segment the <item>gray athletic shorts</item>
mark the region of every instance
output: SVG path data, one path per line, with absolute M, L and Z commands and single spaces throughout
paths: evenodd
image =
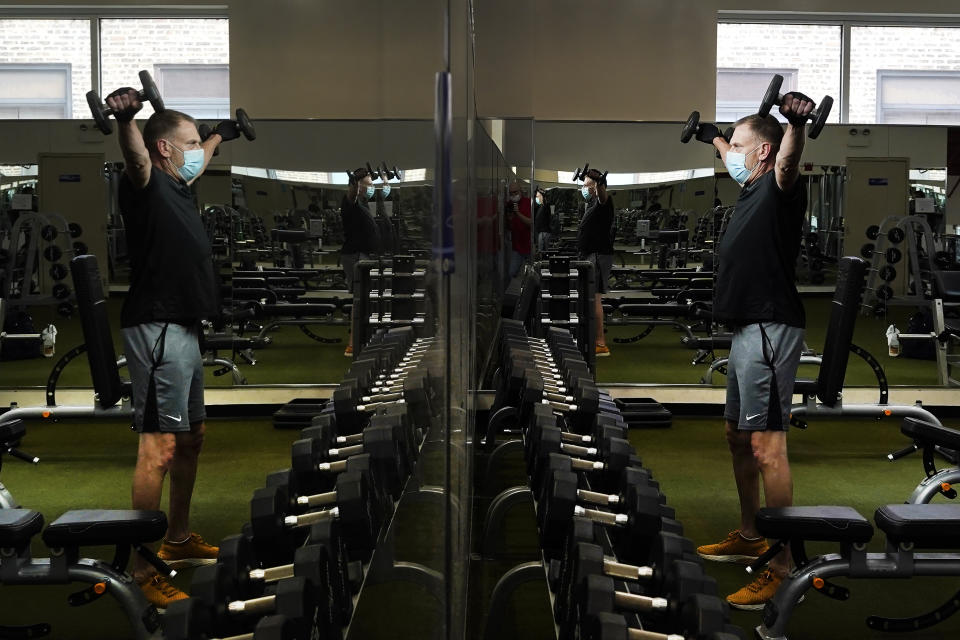
M 345 281 L 347 286 L 347 290 L 352 293 L 353 289 L 353 283 L 355 268 L 355 266 L 359 260 L 369 260 L 369 255 L 362 253 L 351 253 L 349 254 L 341 254 L 340 259 L 341 265 L 344 271 Z
M 789 416 L 792 403 L 793 387 L 804 342 L 804 329 L 779 323 L 765 322 L 761 324 L 751 324 L 734 330 L 727 368 L 727 390 L 724 416 L 727 421 L 736 423 L 739 430 L 759 431 L 766 430 L 787 430 L 789 426 Z
M 614 256 L 611 254 L 598 254 L 595 253 L 587 255 L 584 259 L 594 264 L 596 287 L 596 293 L 601 294 L 607 292 L 608 284 L 612 269 Z
M 202 356 L 199 349 L 197 327 L 188 327 L 174 323 L 150 322 L 122 329 L 127 366 L 132 384 L 134 418 L 133 429 L 138 432 L 184 432 L 190 430 L 190 425 L 205 420 Z M 151 385 L 151 371 L 153 371 L 153 385 Z

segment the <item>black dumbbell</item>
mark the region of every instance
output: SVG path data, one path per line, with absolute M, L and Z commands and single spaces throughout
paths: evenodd
M 107 107 L 95 91 L 89 91 L 86 95 L 88 105 L 97 128 L 104 134 L 112 134 L 112 125 L 109 121 L 110 116 L 115 115 L 113 109 Z M 147 70 L 141 70 L 138 75 L 144 88 L 137 95 L 142 102 L 150 102 L 157 113 L 165 110 L 164 103 L 155 83 Z
M 49 224 L 45 225 L 41 228 L 40 235 L 42 239 L 48 242 L 53 241 L 58 235 L 57 228 Z
M 580 637 L 586 640 L 742 640 L 742 635 L 737 631 L 716 631 L 708 633 L 691 634 L 663 633 L 628 626 L 623 615 L 610 612 L 603 612 L 585 617 L 578 630 Z
M 370 426 L 362 432 L 362 442 L 340 447 L 329 447 L 329 438 L 303 438 L 293 443 L 291 458 L 292 469 L 297 474 L 311 474 L 317 472 L 338 471 L 338 462 L 355 455 L 365 453 L 370 455 L 370 460 L 379 481 L 383 483 L 385 491 L 397 498 L 412 462 L 406 458 L 408 430 L 396 416 L 391 416 L 391 425 L 383 426 Z
M 271 615 L 261 618 L 254 628 L 253 632 L 227 636 L 213 628 L 213 618 L 209 606 L 196 598 L 188 598 L 171 603 L 164 616 L 163 637 L 168 640 L 297 640 L 304 631 L 302 622 L 298 620 L 290 620 L 281 615 Z
M 861 246 L 860 255 L 864 258 L 870 260 L 875 255 L 882 255 L 888 264 L 897 264 L 902 258 L 902 251 L 896 247 L 891 247 L 883 252 L 877 251 L 873 243 L 867 243 Z
M 85 255 L 89 253 L 88 247 L 85 242 L 79 241 L 74 241 L 72 244 L 73 251 L 75 256 Z
M 83 229 L 81 225 L 75 222 L 68 223 L 69 235 L 74 239 L 78 238 L 83 234 Z
M 833 104 L 833 98 L 827 94 L 821 101 L 816 109 L 806 116 L 812 122 L 807 136 L 814 140 L 818 137 L 828 118 Z M 767 116 L 773 106 L 781 106 L 784 96 L 779 93 L 783 82 L 783 76 L 775 74 L 767 88 L 758 110 L 759 116 Z M 792 92 L 795 96 L 797 92 Z
M 50 267 L 49 271 L 51 278 L 56 281 L 60 281 L 66 278 L 69 272 L 66 266 L 61 263 L 55 263 Z
M 211 127 L 206 123 L 201 123 L 198 127 L 198 132 L 202 142 L 205 142 L 209 138 L 213 131 Z M 219 145 L 214 149 L 213 156 L 219 156 Z
M 578 541 L 573 546 L 562 567 L 558 590 L 554 603 L 555 620 L 563 627 L 575 624 L 574 616 L 570 615 L 576 611 L 575 594 L 582 592 L 584 587 L 583 582 L 591 575 L 603 575 L 620 580 L 642 583 L 644 587 L 650 594 L 681 600 L 698 593 L 716 596 L 716 580 L 705 575 L 699 563 L 685 559 L 683 554 L 660 556 L 654 566 L 642 566 L 626 564 L 605 555 L 600 545 Z M 667 553 L 680 552 L 678 548 L 670 548 Z
M 894 244 L 898 244 L 905 239 L 905 231 L 899 227 L 894 227 L 889 229 L 886 235 L 889 241 Z M 866 231 L 866 236 L 871 240 L 875 240 L 879 237 L 880 231 L 879 225 L 869 225 Z
M 296 514 L 290 512 L 298 507 L 283 486 L 273 486 L 257 489 L 251 501 L 251 533 L 255 541 L 275 541 L 279 544 L 288 543 L 299 544 L 307 532 L 304 527 L 331 519 L 337 520 L 352 559 L 368 560 L 378 535 L 379 527 L 364 476 L 358 473 L 343 472 L 337 478 L 336 506 L 330 509 Z
M 219 546 L 218 563 L 226 567 L 240 597 L 257 597 L 264 594 L 265 586 L 290 577 L 301 576 L 307 579 L 319 593 L 327 592 L 330 596 L 329 603 L 319 602 L 318 606 L 322 609 L 321 616 L 332 625 L 347 625 L 354 609 L 347 580 L 346 559 L 342 556 L 343 546 L 339 538 L 320 543 L 312 539 L 305 545 L 295 550 L 292 563 L 269 567 L 261 566 L 249 537 L 239 534 L 223 539 Z M 329 531 L 338 531 L 334 525 Z
M 682 528 L 673 517 L 673 510 L 661 503 L 659 493 L 654 490 L 646 491 L 637 486 L 628 492 L 629 501 L 621 504 L 617 512 L 586 508 L 577 504 L 579 499 L 578 488 L 579 479 L 575 473 L 555 471 L 544 486 L 543 498 L 538 505 L 538 514 L 544 548 L 559 549 L 566 534 L 566 529 L 574 516 L 585 517 L 606 526 L 614 527 L 622 531 L 624 540 L 629 540 L 631 545 L 638 547 L 637 552 L 663 530 L 682 534 Z
M 243 108 L 237 108 L 235 112 L 236 118 L 233 122 L 234 122 L 240 131 L 248 141 L 252 141 L 256 139 L 256 133 L 254 125 Z
M 62 282 L 58 282 L 54 284 L 51 291 L 54 298 L 58 300 L 64 300 L 68 299 L 71 295 L 71 291 L 70 287 L 66 284 Z
M 608 475 L 612 473 L 616 474 L 634 463 L 635 451 L 628 441 L 622 438 L 605 435 L 586 446 L 565 442 L 563 432 L 557 427 L 540 425 L 538 428 L 536 440 L 530 437 L 526 447 L 528 454 L 528 472 L 532 478 L 535 486 L 539 486 L 546 470 L 543 464 L 548 463 L 550 454 L 555 453 L 567 455 L 584 461 L 584 464 L 576 464 L 575 468 L 579 470 L 605 471 Z M 593 465 L 588 470 L 586 463 Z
M 68 319 L 72 318 L 75 313 L 76 309 L 74 304 L 68 301 L 65 301 L 58 304 L 56 308 L 58 315 L 64 318 Z
M 241 633 L 249 629 L 262 616 L 273 614 L 281 615 L 304 630 L 309 630 L 314 620 L 318 602 L 327 597 L 325 593 L 317 593 L 318 588 L 302 577 L 285 578 L 277 582 L 274 594 L 245 600 L 239 599 L 228 568 L 220 563 L 196 568 L 191 586 L 191 598 L 202 604 L 168 611 L 164 618 L 167 623 L 177 629 L 186 629 L 193 632 Z M 198 628 L 204 623 L 208 625 L 207 629 Z M 201 613 L 206 608 L 206 615 Z M 174 619 L 168 618 L 173 613 Z
M 673 632 L 683 638 L 690 637 L 699 638 L 712 633 L 725 631 L 730 610 L 725 602 L 714 595 L 694 594 L 682 599 L 673 599 L 646 596 L 618 590 L 612 577 L 592 574 L 581 583 L 579 593 L 574 596 L 580 621 L 585 622 L 601 613 L 619 610 L 640 613 L 646 622 L 660 630 Z M 572 637 L 561 630 L 560 637 Z
M 51 262 L 57 262 L 61 259 L 62 255 L 62 250 L 56 244 L 52 244 L 44 248 L 43 254 L 44 258 Z

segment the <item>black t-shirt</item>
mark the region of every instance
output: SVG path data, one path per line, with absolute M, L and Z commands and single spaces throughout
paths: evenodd
M 551 225 L 551 212 L 550 205 L 545 203 L 536 206 L 534 214 L 534 225 L 535 233 L 549 233 Z
M 380 244 L 379 229 L 374 217 L 366 203 L 362 203 L 359 198 L 354 202 L 349 201 L 345 195 L 341 204 L 340 212 L 344 233 L 344 241 L 341 252 L 345 254 L 363 253 L 373 255 L 380 253 Z
M 735 209 L 717 249 L 718 267 L 714 295 L 714 317 L 735 327 L 762 321 L 773 321 L 801 328 L 805 326 L 805 313 L 795 282 L 795 267 L 801 243 L 803 221 L 806 209 L 806 192 L 803 179 L 798 179 L 789 192 L 781 191 L 776 182 L 775 171 L 769 171 L 741 190 Z
M 119 189 L 119 203 L 124 223 L 131 268 L 131 284 L 120 315 L 123 328 L 154 321 L 167 321 L 190 325 L 217 314 L 217 291 L 213 270 L 211 246 L 189 185 L 156 168 L 152 168 L 149 182 L 141 189 L 137 189 L 125 173 L 121 179 Z
M 577 241 L 578 251 L 581 256 L 586 256 L 592 253 L 613 255 L 613 234 L 614 208 L 612 196 L 608 196 L 606 202 L 601 204 L 598 197 L 594 196 L 582 218 L 578 230 Z

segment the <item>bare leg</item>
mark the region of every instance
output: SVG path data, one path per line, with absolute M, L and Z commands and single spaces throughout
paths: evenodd
M 136 510 L 159 510 L 164 480 L 173 460 L 176 443 L 174 433 L 141 433 L 138 451 L 138 457 L 133 479 L 132 494 L 132 508 Z M 133 554 L 133 574 L 136 579 L 141 580 L 155 572 L 151 566 L 137 554 Z
M 189 518 L 190 505 L 197 472 L 198 460 L 204 439 L 205 422 L 191 423 L 191 431 L 176 434 L 176 449 L 170 467 L 170 491 L 167 540 L 180 543 L 190 535 Z
M 750 538 L 758 537 L 755 524 L 755 517 L 759 507 L 759 469 L 751 445 L 751 432 L 739 431 L 735 423 L 726 420 L 726 436 L 732 456 L 733 469 L 740 502 L 741 518 L 740 529 L 743 536 Z
M 766 507 L 785 507 L 793 505 L 793 489 L 791 472 L 787 454 L 786 431 L 763 431 L 753 433 L 751 441 L 753 454 L 763 480 Z M 790 571 L 790 562 L 789 549 L 785 549 L 770 561 L 770 567 L 775 575 L 784 576 Z

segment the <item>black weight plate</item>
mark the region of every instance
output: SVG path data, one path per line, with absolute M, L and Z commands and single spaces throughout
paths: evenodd
M 84 242 L 80 241 L 75 241 L 73 244 L 73 248 L 75 256 L 84 255 L 88 253 L 88 246 Z
M 781 88 L 783 81 L 783 76 L 775 73 L 764 95 L 758 111 L 759 115 L 764 116 L 768 115 L 773 106 L 778 103 Z
M 56 245 L 49 245 L 44 249 L 43 254 L 46 259 L 51 262 L 58 262 L 62 256 L 62 252 L 60 248 Z
M 57 313 L 62 317 L 66 318 L 70 318 L 74 315 L 75 307 L 72 303 L 68 302 L 62 302 L 57 305 Z
M 113 112 L 106 108 L 99 96 L 95 91 L 89 91 L 86 95 L 88 106 L 90 109 L 96 127 L 104 134 L 108 134 L 112 133 L 112 126 L 107 115 Z
M 143 94 L 145 99 L 151 102 L 155 112 L 161 112 L 165 110 L 165 106 L 156 84 L 147 70 L 141 70 L 138 75 L 143 86 Z
M 808 137 L 812 139 L 817 139 L 826 123 L 832 109 L 833 98 L 827 94 L 821 101 L 815 113 L 815 116 L 808 132 Z
M 42 239 L 49 242 L 57 238 L 58 233 L 56 228 L 52 225 L 48 225 L 42 226 L 40 234 Z
M 893 297 L 893 291 L 891 287 L 886 285 L 884 285 L 877 288 L 876 293 L 877 298 L 881 300 L 886 301 Z
M 897 244 L 903 241 L 905 237 L 905 233 L 904 230 L 898 227 L 894 227 L 888 231 L 887 236 L 891 243 Z
M 880 227 L 877 225 L 869 225 L 866 230 L 866 235 L 868 239 L 872 240 L 876 240 L 879 235 Z
M 53 286 L 52 291 L 54 298 L 60 300 L 64 300 L 70 297 L 71 293 L 69 286 L 62 282 L 59 282 Z
M 878 274 L 881 280 L 885 282 L 892 282 L 897 276 L 896 268 L 889 264 L 883 267 L 879 270 Z
M 867 243 L 862 246 L 860 252 L 861 257 L 867 259 L 871 259 L 874 253 L 875 249 L 875 245 L 871 243 Z
M 895 247 L 891 247 L 885 252 L 885 256 L 886 260 L 889 264 L 897 264 L 902 258 L 902 252 Z
M 75 222 L 71 222 L 68 226 L 71 238 L 75 239 L 81 236 L 83 232 L 83 229 L 81 225 Z
M 240 129 L 249 142 L 256 139 L 256 131 L 254 126 L 248 115 L 244 109 L 238 108 L 236 111 L 236 118 Z
M 690 115 L 682 130 L 680 141 L 683 143 L 688 143 L 695 133 L 699 125 L 700 115 L 699 111 L 693 110 Z
M 54 263 L 50 268 L 49 272 L 52 279 L 56 281 L 63 280 L 69 274 L 67 267 L 61 263 Z

